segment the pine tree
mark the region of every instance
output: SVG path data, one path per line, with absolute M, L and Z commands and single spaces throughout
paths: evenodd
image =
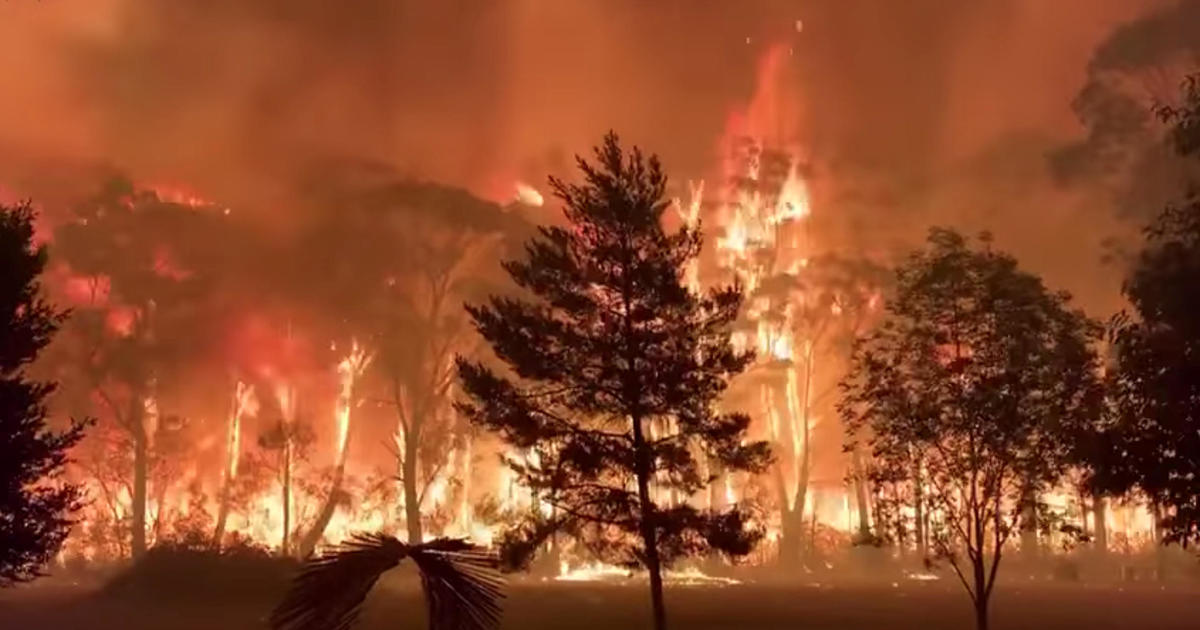
M 47 428 L 45 400 L 54 391 L 55 384 L 28 380 L 25 370 L 47 344 L 65 318 L 41 297 L 39 278 L 46 265 L 46 247 L 33 244 L 33 210 L 26 202 L 12 207 L 0 206 L 0 587 L 35 579 L 60 547 L 71 526 L 71 513 L 79 507 L 81 495 L 78 487 L 62 481 L 61 474 L 67 461 L 67 450 L 81 438 L 84 425 L 76 423 L 62 433 Z
M 466 307 L 476 328 L 510 370 L 511 376 L 459 357 L 458 370 L 467 399 L 457 407 L 476 424 L 497 432 L 521 457 L 509 458 L 515 473 L 550 510 L 549 516 L 535 515 L 507 539 L 507 551 L 519 557 L 555 532 L 566 532 L 600 559 L 648 569 L 656 629 L 665 628 L 662 567 L 683 556 L 718 551 L 734 556 L 747 554 L 762 533 L 747 526 L 747 514 L 735 505 L 723 513 L 701 509 L 686 502 L 713 479 L 700 463 L 704 455 L 727 471 L 763 471 L 769 460 L 767 444 L 745 440 L 749 416 L 715 410 L 729 378 L 746 368 L 753 356 L 732 347 L 729 333 L 743 300 L 740 287 L 723 287 L 698 296 L 683 285 L 684 267 L 701 249 L 701 234 L 687 226 L 669 234 L 663 227 L 666 180 L 656 156 L 646 157 L 636 148 L 626 155 L 611 132 L 595 152 L 596 164 L 577 159 L 585 184 L 575 185 L 551 178 L 551 187 L 565 205 L 566 227 L 542 227 L 526 247 L 526 260 L 509 261 L 503 266 L 525 295 L 521 297 L 493 297 L 487 304 Z

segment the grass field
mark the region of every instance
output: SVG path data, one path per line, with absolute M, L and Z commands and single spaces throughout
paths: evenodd
M 973 626 L 966 594 L 944 581 L 919 583 L 840 586 L 747 584 L 723 587 L 673 587 L 667 592 L 670 627 L 691 630 L 783 629 L 830 630 L 956 630 Z M 78 586 L 52 583 L 0 593 L 0 628 L 18 630 L 244 630 L 264 628 L 263 620 L 272 603 L 251 597 L 222 602 L 205 597 L 164 599 L 110 595 Z M 1028 587 L 1009 585 L 996 594 L 993 627 L 1004 630 L 1048 629 L 1079 630 L 1177 630 L 1200 628 L 1200 587 L 1136 584 L 1123 587 L 1095 587 L 1068 585 Z M 643 585 L 511 583 L 505 607 L 504 628 L 515 630 L 584 629 L 635 629 L 647 627 L 647 597 Z M 359 628 L 366 629 L 424 628 L 420 597 L 412 583 L 388 583 L 370 598 Z

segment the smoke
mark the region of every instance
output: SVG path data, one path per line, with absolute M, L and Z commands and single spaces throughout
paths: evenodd
M 757 59 L 773 44 L 789 48 L 791 86 L 800 95 L 799 128 L 813 168 L 814 216 L 824 217 L 831 240 L 873 250 L 911 244 L 931 222 L 994 229 L 1003 244 L 1078 292 L 1092 281 L 1059 271 L 1096 265 L 1096 242 L 1045 251 L 1081 220 L 1093 225 L 1115 214 L 1110 208 L 1082 208 L 1048 176 L 1046 157 L 1078 139 L 1080 118 L 1087 138 L 1058 161 L 1065 171 L 1084 171 L 1107 139 L 1144 110 L 1089 93 L 1098 75 L 1154 63 L 1194 42 L 1197 2 L 992 0 L 968 3 L 922 0 L 900 3 L 757 0 L 750 2 L 471 1 L 365 0 L 348 5 L 314 0 L 58 0 L 52 3 L 8 2 L 0 10 L 0 80 L 13 88 L 0 106 L 0 161 L 8 187 L 41 198 L 57 195 L 97 164 L 119 169 L 142 181 L 180 185 L 276 222 L 290 215 L 304 177 L 331 159 L 383 164 L 401 173 L 462 186 L 493 199 L 512 198 L 516 180 L 540 184 L 549 173 L 561 174 L 609 128 L 661 155 L 677 182 L 712 174 L 726 117 L 751 96 Z
M 1195 35 L 1200 29 L 1200 1 L 1183 0 L 1129 22 L 1116 29 L 1098 45 L 1088 66 L 1087 81 L 1073 101 L 1073 108 L 1086 129 L 1086 135 L 1078 141 L 1065 147 L 1054 156 L 1053 165 L 1060 180 L 1103 188 L 1111 195 L 1122 213 L 1143 220 L 1179 193 L 1182 180 L 1187 176 L 1186 167 L 1161 140 L 1161 126 L 1152 114 L 1152 106 L 1172 103 L 1176 100 L 1182 79 L 1200 68 L 1200 42 Z

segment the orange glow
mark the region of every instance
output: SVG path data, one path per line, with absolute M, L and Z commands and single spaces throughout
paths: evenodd
M 541 193 L 535 188 L 523 182 L 517 182 L 515 185 L 517 200 L 524 204 L 537 207 L 541 207 L 544 203 L 544 199 Z

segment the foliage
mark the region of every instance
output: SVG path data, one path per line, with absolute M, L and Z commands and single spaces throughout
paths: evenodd
M 500 614 L 501 580 L 495 570 L 496 562 L 492 555 L 461 540 L 443 538 L 416 545 L 405 544 L 393 537 L 377 534 L 356 536 L 336 549 L 308 562 L 270 618 L 270 626 L 275 630 L 345 630 L 355 622 L 367 595 L 383 573 L 397 566 L 406 558 L 411 558 L 419 570 L 428 609 L 429 630 L 484 630 L 498 626 Z
M 1047 291 L 1038 277 L 1020 270 L 1012 256 L 993 250 L 988 238 L 976 249 L 956 232 L 934 228 L 924 249 L 914 253 L 897 271 L 897 289 L 882 326 L 862 340 L 855 353 L 851 372 L 845 381 L 841 408 L 850 441 L 865 439 L 874 458 L 878 478 L 922 493 L 931 516 L 931 542 L 935 553 L 948 561 L 976 605 L 980 627 L 985 627 L 987 606 L 1005 545 L 1027 516 L 1029 498 L 1042 494 L 1062 478 L 1071 460 L 1070 438 L 1097 420 L 1101 399 L 1096 359 L 1090 344 L 1098 326 L 1068 306 L 1068 296 Z
M 1195 156 L 1200 157 L 1200 72 L 1185 78 L 1182 85 L 1182 96 L 1181 103 L 1177 105 L 1161 105 L 1155 108 L 1160 120 L 1171 125 L 1168 136 L 1176 152 L 1182 157 Z
M 43 300 L 39 279 L 45 268 L 47 256 L 46 247 L 34 243 L 34 211 L 28 203 L 8 207 L 0 206 L 0 587 L 34 579 L 59 548 L 71 527 L 71 513 L 81 506 L 80 488 L 64 481 L 61 474 L 67 461 L 67 451 L 81 439 L 84 425 L 76 421 L 66 431 L 54 432 L 47 424 L 45 400 L 55 390 L 55 384 L 28 380 L 25 371 L 58 330 L 66 315 Z
M 665 177 L 656 158 L 623 151 L 612 133 L 595 152 L 597 164 L 578 159 L 586 184 L 574 186 L 551 178 L 556 195 L 564 201 L 568 227 L 544 227 L 526 246 L 526 259 L 506 262 L 504 268 L 524 293 L 518 297 L 492 297 L 487 304 L 467 307 L 477 329 L 512 373 L 504 376 L 479 362 L 460 357 L 457 366 L 467 398 L 457 407 L 476 424 L 496 432 L 514 449 L 507 462 L 538 501 L 552 506 L 548 526 L 529 528 L 540 535 L 555 529 L 568 532 L 595 554 L 611 562 L 645 566 L 650 572 L 658 627 L 662 627 L 660 565 L 682 556 L 717 550 L 735 556 L 747 554 L 760 534 L 747 528 L 747 514 L 736 507 L 722 513 L 699 509 L 681 500 L 693 496 L 712 479 L 697 457 L 703 453 L 729 470 L 761 471 L 769 461 L 766 443 L 745 441 L 749 418 L 742 414 L 720 414 L 714 410 L 729 377 L 743 370 L 753 357 L 732 348 L 728 333 L 743 300 L 738 287 L 717 288 L 702 296 L 691 293 L 681 281 L 685 264 L 700 252 L 700 232 L 686 227 L 668 235 L 663 228 Z
M 1145 231 L 1146 240 L 1123 290 L 1138 317 L 1119 316 L 1114 322 L 1113 337 L 1112 418 L 1091 457 L 1095 485 L 1104 492 L 1119 494 L 1137 488 L 1154 502 L 1168 508 L 1163 524 L 1166 540 L 1189 544 L 1200 540 L 1200 386 L 1200 299 L 1194 288 L 1200 280 L 1200 195 L 1192 190 L 1184 201 L 1168 206 Z M 1174 123 L 1169 135 L 1177 151 L 1184 156 L 1200 157 L 1200 84 L 1195 76 L 1185 84 L 1184 106 L 1159 109 L 1164 121 Z

